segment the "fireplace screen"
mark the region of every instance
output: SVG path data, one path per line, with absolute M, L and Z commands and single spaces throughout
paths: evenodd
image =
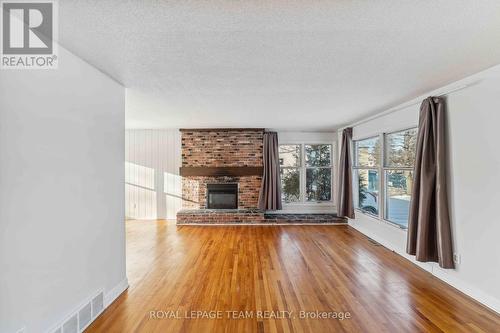
M 238 184 L 207 184 L 207 209 L 238 209 Z

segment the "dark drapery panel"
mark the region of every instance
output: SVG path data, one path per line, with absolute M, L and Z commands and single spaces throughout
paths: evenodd
M 279 153 L 278 136 L 276 132 L 264 132 L 263 149 L 263 164 L 264 170 L 261 188 L 259 196 L 259 209 L 264 210 L 282 210 L 281 193 L 281 181 L 280 176 Z
M 410 207 L 407 240 L 407 254 L 416 255 L 416 260 L 424 262 L 438 262 L 441 268 L 454 268 L 450 221 L 449 214 L 447 187 L 446 181 L 447 177 L 446 136 L 445 102 L 443 98 L 435 97 L 429 97 L 423 101 L 420 110 L 415 166 L 412 195 Z
M 352 132 L 352 128 L 345 128 L 342 133 L 342 136 L 340 150 L 340 156 L 338 172 L 339 173 L 338 180 L 338 196 L 337 194 L 338 202 L 337 206 L 338 208 L 338 215 L 344 217 L 353 218 L 355 217 L 354 212 L 352 185 L 352 169 L 351 152 Z

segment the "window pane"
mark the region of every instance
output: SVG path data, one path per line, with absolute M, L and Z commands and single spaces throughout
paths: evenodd
M 379 207 L 378 201 L 379 191 L 379 178 L 377 170 L 364 170 L 358 169 L 356 171 L 358 182 L 358 208 L 365 212 L 376 215 L 378 215 Z
M 379 137 L 372 138 L 363 140 L 355 141 L 355 162 L 357 166 L 371 167 L 380 165 L 380 146 Z
M 417 129 L 415 128 L 400 132 L 388 134 L 385 136 L 386 144 L 386 166 L 391 167 L 413 167 L 416 153 Z
M 305 145 L 305 152 L 306 166 L 309 167 L 317 167 L 315 166 L 327 167 L 331 165 L 331 156 L 332 146 L 327 144 L 322 144 L 318 145 Z
M 297 167 L 301 165 L 300 160 L 301 153 L 300 150 L 301 150 L 300 145 L 280 145 L 279 148 L 279 154 L 280 166 L 291 167 Z
M 413 179 L 412 181 L 413 171 L 404 171 L 386 171 L 386 207 L 385 218 L 390 221 L 395 223 L 407 229 L 408 222 L 408 218 L 411 195 Z
M 316 168 L 312 169 L 306 169 L 306 201 L 331 201 L 331 184 L 332 170 L 329 168 Z
M 282 200 L 285 202 L 296 202 L 300 200 L 300 172 L 298 168 L 282 168 L 281 171 L 282 193 Z

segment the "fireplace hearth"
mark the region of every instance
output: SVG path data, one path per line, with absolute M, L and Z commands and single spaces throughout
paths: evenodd
M 238 209 L 238 183 L 218 183 L 216 184 L 207 184 L 207 203 L 206 207 L 209 209 Z

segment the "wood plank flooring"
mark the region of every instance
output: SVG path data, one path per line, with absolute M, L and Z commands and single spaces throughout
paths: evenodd
M 500 317 L 401 257 L 371 242 L 363 235 L 348 226 L 179 226 L 163 221 L 127 221 L 127 266 L 130 288 L 123 294 L 88 328 L 86 332 L 286 332 L 499 332 Z M 304 319 L 300 315 L 316 316 L 316 311 L 322 311 L 324 316 L 350 316 L 350 318 Z M 210 319 L 203 316 L 219 316 L 223 318 Z M 284 318 L 271 318 L 278 315 Z M 290 311 L 285 313 L 272 311 Z

